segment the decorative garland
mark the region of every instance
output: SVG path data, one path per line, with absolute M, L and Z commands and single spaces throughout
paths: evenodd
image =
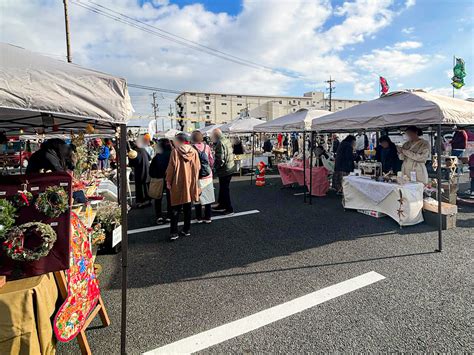
M 49 186 L 43 193 L 39 194 L 35 205 L 38 210 L 43 213 L 47 216 L 51 218 L 55 218 L 67 211 L 69 205 L 68 196 L 65 190 L 61 187 L 53 186 Z
M 19 261 L 34 261 L 39 259 L 48 255 L 54 244 L 58 236 L 51 226 L 38 222 L 28 222 L 30 223 L 23 224 L 18 227 L 13 227 L 7 234 L 4 242 L 3 243 L 3 247 L 9 257 L 14 260 Z M 42 244 L 36 250 L 32 250 L 24 247 L 25 232 L 34 229 L 40 233 L 43 240 Z
M 7 200 L 5 199 L 0 199 L 0 238 L 3 238 L 11 227 L 15 224 L 15 220 L 16 214 L 17 209 Z
M 18 208 L 30 206 L 31 203 L 33 199 L 33 197 L 32 193 L 25 190 L 26 191 L 18 191 L 13 197 L 13 201 L 14 205 Z

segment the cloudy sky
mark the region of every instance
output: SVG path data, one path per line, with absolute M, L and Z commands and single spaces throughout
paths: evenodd
M 468 72 L 467 85 L 455 93 L 459 98 L 474 97 L 472 66 L 474 59 L 474 1 L 468 0 L 247 0 L 69 0 L 69 7 L 73 63 L 125 77 L 131 83 L 176 90 L 240 93 L 300 95 L 309 90 L 324 90 L 329 75 L 336 80 L 336 97 L 370 99 L 378 96 L 378 74 L 386 77 L 392 90 L 404 88 L 422 88 L 444 94 L 451 95 L 450 79 L 453 55 L 464 58 Z M 62 0 L 1 0 L 0 5 L 0 41 L 9 43 L 65 60 L 64 18 Z M 131 89 L 131 95 L 138 115 L 152 114 L 150 91 Z M 160 114 L 167 113 L 174 96 L 166 93 L 159 95 Z

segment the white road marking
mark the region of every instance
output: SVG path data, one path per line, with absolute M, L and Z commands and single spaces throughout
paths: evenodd
M 232 215 L 221 215 L 213 216 L 212 219 L 213 221 L 222 219 L 238 217 L 253 214 L 259 213 L 261 211 L 257 210 L 251 210 L 247 211 L 237 212 Z M 155 230 L 166 229 L 170 229 L 169 224 L 164 224 L 166 225 L 160 225 L 130 230 L 128 231 L 128 235 L 146 232 Z M 197 220 L 192 220 L 191 222 L 192 224 L 197 223 Z M 179 226 L 183 226 L 183 222 L 179 222 Z
M 190 354 L 210 347 L 280 320 L 311 308 L 322 303 L 385 279 L 385 277 L 373 271 L 364 274 L 314 292 L 243 318 L 203 332 L 153 350 L 146 352 L 145 355 L 166 354 Z
M 301 192 L 299 193 L 295 193 L 292 195 L 297 196 L 304 195 L 305 193 L 306 192 Z

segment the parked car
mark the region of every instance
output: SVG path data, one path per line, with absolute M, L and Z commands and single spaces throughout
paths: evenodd
M 14 140 L 10 139 L 9 141 L 3 144 L 0 144 L 0 166 L 8 166 L 17 168 L 22 167 L 26 167 L 31 156 L 40 146 L 36 143 L 26 142 L 18 140 Z

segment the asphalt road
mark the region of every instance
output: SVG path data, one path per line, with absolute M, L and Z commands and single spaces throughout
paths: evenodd
M 278 179 L 269 179 L 270 185 L 263 188 L 249 186 L 248 181 L 235 182 L 231 186 L 236 212 L 257 209 L 261 213 L 215 221 L 210 225 L 192 225 L 192 237 L 172 243 L 167 242 L 168 230 L 159 230 L 130 235 L 129 264 L 128 353 L 135 354 L 145 352 L 252 314 L 370 271 L 380 273 L 385 279 L 282 320 L 201 351 L 206 354 L 241 353 L 372 352 L 473 352 L 472 321 L 473 288 L 472 267 L 474 239 L 474 208 L 462 207 L 458 216 L 458 228 L 444 232 L 444 251 L 437 254 L 437 231 L 426 224 L 400 229 L 389 217 L 377 219 L 351 211 L 344 211 L 339 198 L 331 193 L 326 198 L 313 198 L 313 205 L 303 204 L 303 196 L 294 196 L 298 189 L 282 189 Z M 120 255 L 98 257 L 104 269 L 100 277 L 102 293 L 113 325 L 102 329 L 96 321 L 87 332 L 93 354 L 119 354 L 120 347 Z M 154 222 L 153 211 L 149 208 L 129 212 L 130 229 L 152 226 Z M 58 354 L 78 353 L 77 342 L 58 345 Z

